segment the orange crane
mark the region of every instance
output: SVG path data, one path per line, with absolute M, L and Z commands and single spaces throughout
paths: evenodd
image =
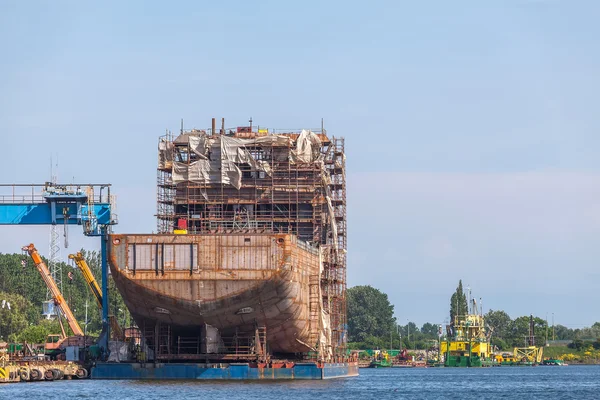
M 69 259 L 72 259 L 81 271 L 87 284 L 98 303 L 99 308 L 102 312 L 102 296 L 100 288 L 91 271 L 82 253 L 78 251 L 78 253 L 68 255 Z M 115 339 L 122 340 L 123 336 L 123 332 L 115 316 L 113 315 L 109 315 L 109 323 L 110 321 L 112 335 Z
M 24 246 L 22 250 L 28 253 L 32 259 L 44 282 L 52 294 L 54 303 L 59 308 L 66 319 L 74 335 L 83 337 L 84 334 L 58 287 L 53 279 L 49 270 L 34 245 L 33 243 L 28 246 Z

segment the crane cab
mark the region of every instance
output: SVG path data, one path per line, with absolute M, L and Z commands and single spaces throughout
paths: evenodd
M 63 339 L 62 335 L 55 334 L 51 334 L 47 336 L 46 341 L 44 348 L 46 352 L 46 353 L 55 351 L 59 349 Z

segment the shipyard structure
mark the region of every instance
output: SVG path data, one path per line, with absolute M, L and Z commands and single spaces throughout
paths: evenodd
M 112 234 L 109 238 L 108 255 L 112 276 L 140 330 L 139 358 L 165 362 L 230 362 L 272 368 L 312 361 L 320 365 L 341 365 L 346 362 L 346 195 L 344 139 L 327 135 L 324 129 L 279 132 L 251 126 L 226 128 L 223 120 L 218 130 L 213 118 L 211 129 L 182 131 L 177 135 L 168 132 L 158 141 L 157 196 L 157 234 Z

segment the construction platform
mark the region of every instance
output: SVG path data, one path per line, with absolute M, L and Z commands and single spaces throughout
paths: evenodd
M 295 363 L 289 368 L 284 367 L 278 368 L 262 368 L 246 363 L 217 363 L 213 364 L 195 363 L 98 363 L 91 370 L 91 379 L 158 380 L 190 380 L 194 379 L 211 380 L 320 380 L 358 376 L 358 362 L 345 362 L 343 363 Z

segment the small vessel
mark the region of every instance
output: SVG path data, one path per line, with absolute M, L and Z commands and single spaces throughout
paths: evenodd
M 455 315 L 453 324 L 447 327 L 448 333 L 445 339 L 440 342 L 440 352 L 444 359 L 444 367 L 474 367 L 491 366 L 495 364 L 492 354 L 490 342 L 491 332 L 487 331 L 484 318 L 482 314 L 478 312 L 475 299 L 472 299 L 472 308 L 471 313 L 464 315 Z
M 392 367 L 392 362 L 389 355 L 386 351 L 376 351 L 374 357 L 369 365 L 369 368 L 383 368 Z
M 551 366 L 565 366 L 569 364 L 564 363 L 564 361 L 560 359 L 544 359 L 540 365 Z

